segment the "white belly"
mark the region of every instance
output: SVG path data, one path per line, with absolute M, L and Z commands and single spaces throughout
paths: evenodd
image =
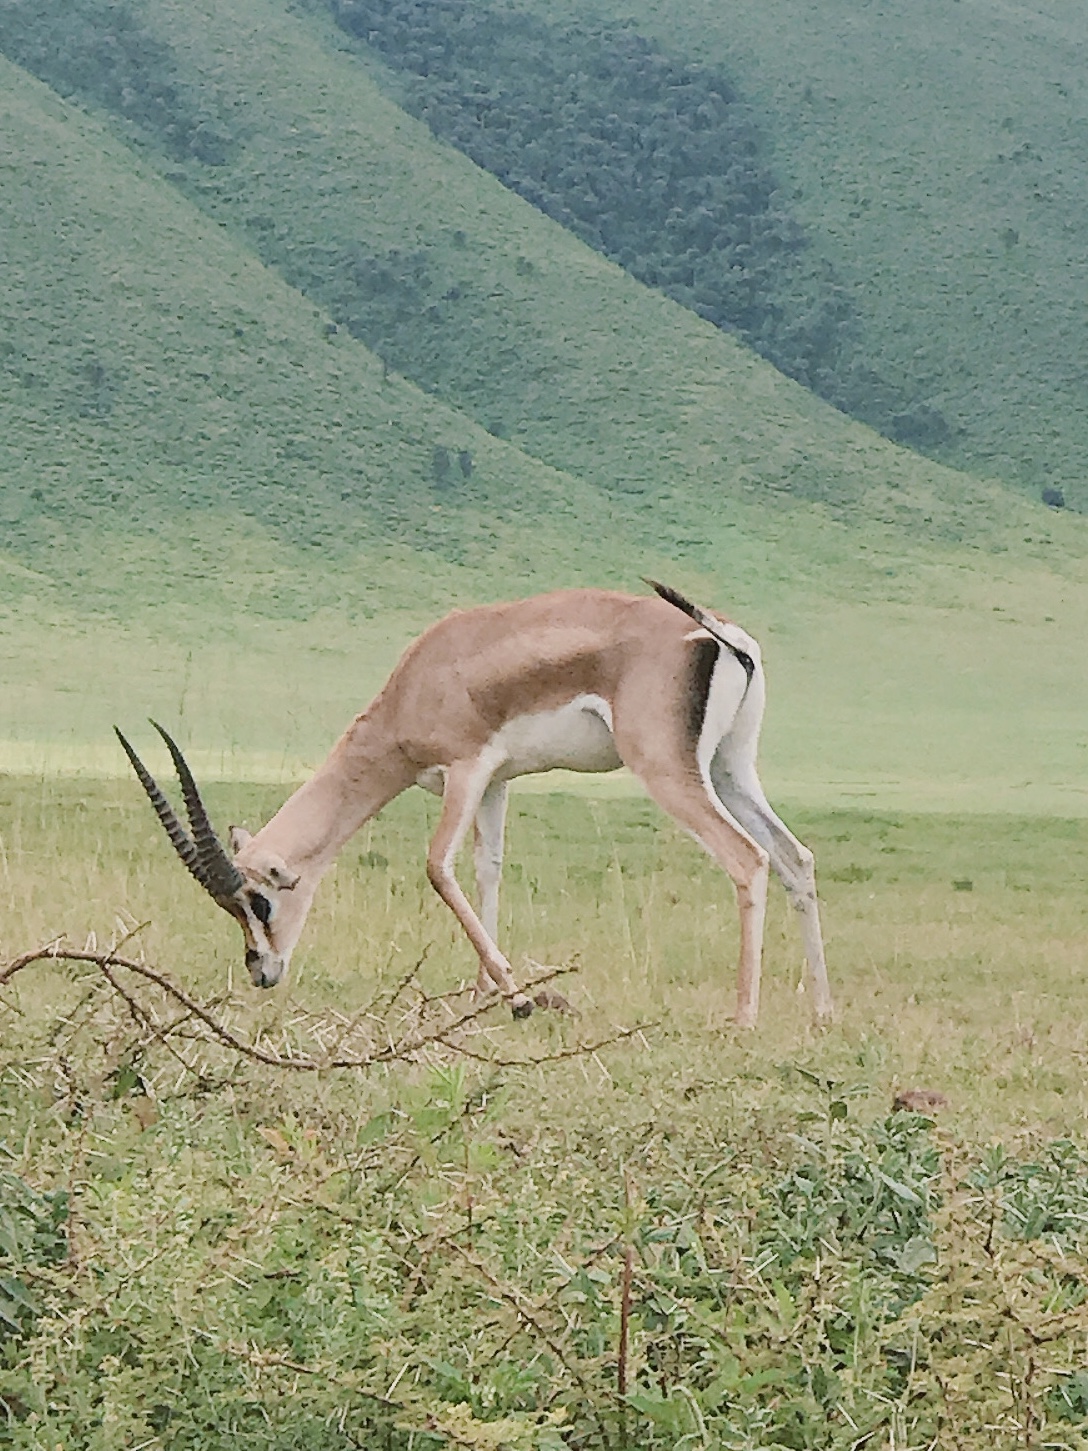
M 507 722 L 489 744 L 501 761 L 495 774 L 502 779 L 555 769 L 594 772 L 614 771 L 622 764 L 615 747 L 611 727 L 611 711 L 608 703 L 598 696 L 586 695 L 577 697 L 558 709 L 519 716 Z
M 585 772 L 605 772 L 618 769 L 622 764 L 613 741 L 610 706 L 602 697 L 584 694 L 555 710 L 529 713 L 511 719 L 491 738 L 478 760 L 484 780 L 508 780 L 517 776 L 561 769 Z M 444 794 L 446 765 L 436 765 L 423 769 L 417 777 L 417 784 L 436 795 Z

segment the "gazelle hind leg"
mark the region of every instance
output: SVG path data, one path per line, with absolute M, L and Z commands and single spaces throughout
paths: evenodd
M 474 835 L 474 858 L 480 917 L 484 930 L 494 943 L 498 941 L 498 925 L 499 895 L 503 863 L 505 822 L 507 803 L 507 786 L 505 781 L 492 779 L 485 790 L 476 813 Z M 476 991 L 478 996 L 486 996 L 496 985 L 481 959 Z
M 532 1001 L 518 990 L 510 965 L 481 921 L 456 879 L 454 865 L 459 850 L 485 795 L 492 775 L 478 759 L 454 763 L 447 769 L 441 816 L 426 857 L 428 878 L 443 900 L 459 920 L 480 960 L 479 984 L 486 976 L 502 993 L 510 995 L 514 1016 L 527 1016 L 532 1010 Z
M 736 889 L 740 922 L 740 944 L 735 1021 L 742 1028 L 755 1027 L 759 1005 L 762 947 L 769 872 L 768 852 L 737 824 L 692 768 L 650 769 L 628 760 L 627 764 L 641 780 L 651 798 L 699 842 L 730 877 Z
M 728 811 L 769 854 L 770 864 L 782 883 L 793 906 L 798 913 L 813 997 L 813 1012 L 818 1023 L 829 1023 L 834 1013 L 821 932 L 813 853 L 793 835 L 770 806 L 754 767 L 749 762 L 731 763 L 727 751 L 719 750 L 711 765 L 711 776 L 715 791 Z

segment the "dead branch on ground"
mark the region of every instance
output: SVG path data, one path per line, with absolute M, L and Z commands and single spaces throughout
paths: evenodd
M 370 1006 L 349 1020 L 338 1014 L 335 1025 L 323 1015 L 298 1011 L 293 1019 L 321 1042 L 322 1031 L 333 1035 L 334 1047 L 324 1055 L 282 1052 L 241 1034 L 212 1009 L 223 1006 L 224 997 L 203 1003 L 175 983 L 164 971 L 112 949 L 104 951 L 69 947 L 61 937 L 29 951 L 0 966 L 0 990 L 33 964 L 46 962 L 83 964 L 96 968 L 146 1037 L 145 1047 L 156 1041 L 170 1048 L 170 1038 L 219 1043 L 243 1057 L 272 1068 L 318 1073 L 332 1069 L 363 1070 L 389 1062 L 410 1060 L 430 1049 L 444 1049 L 496 1067 L 532 1066 L 592 1054 L 645 1031 L 649 1023 L 621 1029 L 594 1040 L 569 1044 L 553 1051 L 505 1057 L 491 1050 L 488 1034 L 495 1025 L 482 1022 L 512 994 L 493 995 L 457 1013 L 449 1001 L 460 994 L 427 995 L 421 991 L 409 1014 L 414 1025 L 391 1032 L 389 1015 L 415 980 L 426 951 L 390 992 L 380 993 Z M 121 981 L 122 972 L 151 985 L 180 1012 L 165 1016 L 140 994 L 137 985 Z M 541 969 L 519 990 L 531 993 L 552 980 L 576 970 L 569 966 Z M 345 1043 L 368 1028 L 371 1042 L 363 1051 L 344 1052 Z

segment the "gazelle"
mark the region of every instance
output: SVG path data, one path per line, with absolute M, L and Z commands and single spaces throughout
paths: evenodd
M 817 1020 L 828 1021 L 833 1011 L 822 944 L 812 855 L 773 813 L 758 778 L 755 758 L 766 693 L 759 647 L 747 632 L 655 583 L 658 599 L 584 588 L 454 612 L 434 624 L 405 651 L 380 693 L 350 725 L 325 762 L 256 835 L 231 828 L 232 859 L 216 836 L 182 752 L 159 725 L 180 779 L 190 829 L 186 830 L 120 730 L 117 734 L 181 861 L 217 903 L 239 921 L 246 939 L 245 961 L 255 985 L 269 987 L 282 979 L 321 878 L 347 840 L 392 799 L 415 783 L 442 795 L 442 810 L 426 859 L 429 880 L 460 922 L 479 958 L 477 992 L 502 991 L 519 1017 L 533 1011 L 496 941 L 507 783 L 519 775 L 559 768 L 602 773 L 626 764 L 656 802 L 703 846 L 735 883 L 741 923 L 736 1023 L 751 1028 L 757 1019 L 768 870 L 772 866 L 798 910 Z M 453 874 L 457 852 L 474 822 L 479 911 L 474 909 Z

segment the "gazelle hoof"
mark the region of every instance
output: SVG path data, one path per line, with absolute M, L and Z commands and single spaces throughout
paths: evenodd
M 576 1017 L 580 1015 L 578 1011 L 564 995 L 552 989 L 543 988 L 534 995 L 533 1001 L 538 1008 L 556 1011 L 563 1014 Z
M 912 1112 L 929 1116 L 938 1110 L 949 1107 L 949 1100 L 941 1091 L 922 1089 L 907 1089 L 897 1092 L 893 1102 L 893 1111 L 903 1111 Z

